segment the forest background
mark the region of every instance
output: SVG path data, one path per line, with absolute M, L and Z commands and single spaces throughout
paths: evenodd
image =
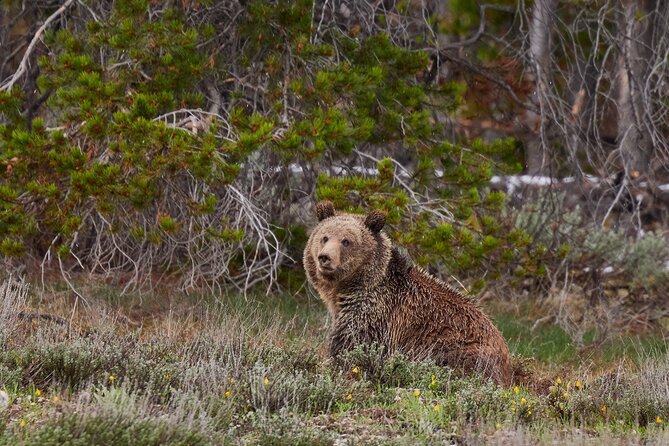
M 41 276 L 58 271 L 66 282 L 82 272 L 130 290 L 168 281 L 184 290 L 264 287 L 269 290 L 295 290 L 304 282 L 300 261 L 315 199 L 331 199 L 339 209 L 359 212 L 377 207 L 388 212 L 391 237 L 419 263 L 446 280 L 456 276 L 468 290 L 517 288 L 536 298 L 564 292 L 588 298 L 583 306 L 644 304 L 644 322 L 666 321 L 667 246 L 664 238 L 669 200 L 666 100 L 667 10 L 660 2 L 539 1 L 533 3 L 449 1 L 359 2 L 145 2 L 3 2 L 0 56 L 0 162 L 4 170 L 0 192 L 0 248 L 7 271 Z
M 45 304 L 44 289 L 66 297 L 57 315 L 25 312 L 16 299 L 22 286 L 10 281 L 2 318 L 49 320 L 71 324 L 84 322 L 98 289 L 106 289 L 123 303 L 178 290 L 180 297 L 236 295 L 240 299 L 313 301 L 300 264 L 317 199 L 331 199 L 338 209 L 352 212 L 387 211 L 390 237 L 419 264 L 492 310 L 523 321 L 528 328 L 558 327 L 575 348 L 593 347 L 621 334 L 664 333 L 669 329 L 669 245 L 669 150 L 668 105 L 669 5 L 657 0 L 530 1 L 408 0 L 167 1 L 5 0 L 0 3 L 0 253 L 7 276 L 22 277 L 42 292 L 38 307 Z M 643 419 L 669 415 L 669 395 Z M 32 385 L 34 376 L 25 371 L 22 388 Z

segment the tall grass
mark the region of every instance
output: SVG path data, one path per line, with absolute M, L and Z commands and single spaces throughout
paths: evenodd
M 569 444 L 624 444 L 629 441 L 659 444 L 669 439 L 665 429 L 669 411 L 669 360 L 663 351 L 648 350 L 634 361 L 618 357 L 601 366 L 580 367 L 573 345 L 568 356 L 561 355 L 564 344 L 557 343 L 552 353 L 532 363 L 529 379 L 522 385 L 504 389 L 475 376 L 462 377 L 429 362 L 414 363 L 398 355 L 382 362 L 370 351 L 352 351 L 342 366 L 330 363 L 325 353 L 327 331 L 325 310 L 309 301 L 278 295 L 272 305 L 241 297 L 168 299 L 160 294 L 112 304 L 108 291 L 94 290 L 86 297 L 90 306 L 76 315 L 66 333 L 46 321 L 30 321 L 30 330 L 24 330 L 25 320 L 13 319 L 14 331 L 5 331 L 11 341 L 0 352 L 0 389 L 8 393 L 10 402 L 0 414 L 0 445 L 57 444 L 153 445 L 258 444 L 498 444 L 564 443 Z M 555 326 L 539 327 L 533 334 L 507 319 L 500 324 L 517 352 L 526 357 L 557 341 Z M 13 294 L 11 311 L 31 305 L 22 294 Z M 51 312 L 58 308 L 56 294 L 50 298 Z M 141 323 L 128 324 L 130 318 Z
M 22 280 L 10 276 L 0 283 L 0 347 L 4 344 L 5 339 L 13 332 L 18 318 L 26 303 L 28 294 L 28 285 Z

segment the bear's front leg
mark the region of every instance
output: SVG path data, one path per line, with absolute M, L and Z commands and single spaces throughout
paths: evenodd
M 340 319 L 333 332 L 330 341 L 330 357 L 337 358 L 342 351 L 350 351 L 359 343 L 354 335 L 354 329 L 343 322 L 342 324 Z
M 364 311 L 358 311 L 350 313 L 341 313 L 337 319 L 330 341 L 330 355 L 335 358 L 344 351 L 349 351 L 353 349 L 357 346 L 363 346 L 365 351 L 374 346 L 378 348 L 380 353 L 385 354 L 388 349 L 387 340 L 388 336 L 386 327 L 376 318 Z

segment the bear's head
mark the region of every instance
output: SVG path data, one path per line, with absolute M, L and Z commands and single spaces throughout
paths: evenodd
M 304 252 L 304 265 L 309 280 L 321 295 L 355 290 L 361 288 L 371 287 L 378 283 L 385 273 L 390 257 L 391 245 L 389 239 L 382 231 L 386 221 L 386 215 L 380 211 L 373 211 L 366 216 L 342 213 L 336 213 L 333 204 L 328 201 L 320 201 L 315 208 L 319 222 L 312 232 Z

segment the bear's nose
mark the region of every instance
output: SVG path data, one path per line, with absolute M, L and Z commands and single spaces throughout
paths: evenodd
M 331 260 L 330 256 L 329 256 L 326 254 L 322 254 L 318 256 L 319 263 L 324 266 L 329 264 Z

